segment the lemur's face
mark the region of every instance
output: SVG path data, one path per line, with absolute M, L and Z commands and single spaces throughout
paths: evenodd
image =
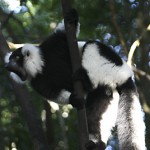
M 16 74 L 20 77 L 22 81 L 25 81 L 27 78 L 27 73 L 23 66 L 24 60 L 24 55 L 22 53 L 22 48 L 19 48 L 17 49 L 11 54 L 9 58 L 9 62 L 8 63 L 7 62 L 5 66 L 7 70 Z
M 7 70 L 14 73 L 18 75 L 22 81 L 24 81 L 29 77 L 30 79 L 36 77 L 37 74 L 41 74 L 43 70 L 44 63 L 44 59 L 42 55 L 41 56 L 41 52 L 40 48 L 31 44 L 26 44 L 22 47 L 17 49 L 10 55 L 9 55 L 5 61 L 7 63 L 6 66 Z M 9 61 L 8 59 L 9 56 Z

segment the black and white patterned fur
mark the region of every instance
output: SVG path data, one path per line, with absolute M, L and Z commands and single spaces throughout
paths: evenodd
M 117 125 L 120 150 L 145 150 L 145 126 L 143 120 L 143 115 L 140 104 L 134 81 L 132 80 L 133 74 L 132 70 L 129 67 L 113 50 L 101 43 L 96 41 L 90 41 L 88 42 L 78 42 L 82 61 L 82 68 L 80 68 L 74 76 L 74 80 L 81 80 L 81 81 L 86 92 L 86 106 L 90 141 L 87 145 L 87 149 L 91 150 L 93 149 L 104 150 L 111 132 L 111 128 Z M 6 55 L 5 62 L 8 64 L 15 60 L 16 64 L 26 72 L 26 77 L 36 91 L 44 97 L 55 102 L 62 104 L 66 104 L 70 103 L 70 96 L 73 92 L 72 77 L 72 70 L 68 46 L 63 22 L 60 22 L 53 33 L 38 47 L 31 44 L 26 44 L 12 53 Z M 77 32 L 79 27 L 78 17 L 74 9 L 67 17 L 68 21 L 76 26 Z M 10 74 L 15 81 L 19 83 L 24 83 L 18 73 L 13 70 Z
M 108 47 L 101 43 L 96 41 L 90 41 L 85 44 L 83 48 L 82 61 L 82 66 L 83 68 L 79 70 L 78 75 L 82 81 L 84 86 L 89 83 L 88 87 L 87 98 L 86 97 L 87 103 L 87 115 L 89 126 L 90 139 L 96 143 L 100 143 L 102 140 L 106 144 L 111 133 L 111 129 L 117 124 L 118 137 L 119 141 L 119 146 L 120 150 L 146 150 L 145 143 L 145 126 L 143 120 L 143 114 L 135 84 L 133 77 L 133 73 L 130 67 L 126 63 L 126 62 L 119 57 L 115 52 Z M 84 71 L 87 75 L 86 79 L 81 77 Z M 98 134 L 100 131 L 100 135 Z M 101 141 L 98 140 L 101 139 Z

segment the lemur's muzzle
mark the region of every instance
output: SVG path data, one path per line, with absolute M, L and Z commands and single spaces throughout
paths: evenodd
M 6 62 L 5 67 L 7 70 L 16 74 L 20 77 L 22 81 L 25 81 L 27 78 L 27 74 L 25 70 L 17 64 L 15 60 L 11 59 L 13 60 L 10 60 L 7 64 Z

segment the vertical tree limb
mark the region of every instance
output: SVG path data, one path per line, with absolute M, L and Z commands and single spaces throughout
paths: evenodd
M 54 125 L 53 123 L 52 116 L 51 108 L 48 101 L 47 100 L 43 100 L 44 107 L 46 112 L 45 117 L 46 117 L 45 120 L 46 134 L 48 141 L 49 146 L 50 144 L 50 148 L 51 150 L 55 149 L 56 142 L 55 141 Z
M 78 69 L 79 69 L 81 65 L 81 61 L 79 56 L 79 52 L 77 42 L 75 30 L 75 27 L 72 26 L 64 20 L 65 22 L 65 26 L 67 37 L 70 53 L 71 60 L 73 71 L 74 72 Z M 78 110 L 77 111 L 79 124 L 80 148 L 81 150 L 85 150 L 85 144 L 87 143 L 88 139 L 88 131 L 86 115 L 85 106 L 83 107 L 85 108 Z M 84 102 L 84 94 L 82 86 L 80 82 L 78 81 L 74 83 L 74 89 L 78 97 L 82 98 Z M 71 9 L 71 5 L 69 0 L 62 0 L 62 6 L 64 15 Z
M 17 99 L 19 102 L 21 106 L 23 112 L 29 129 L 32 139 L 33 145 L 35 150 L 49 150 L 49 147 L 42 128 L 42 123 L 40 117 L 38 115 L 36 110 L 31 101 L 30 95 L 29 94 L 25 87 L 16 83 L 13 81 L 12 80 L 13 89 Z M 6 54 L 6 53 L 10 51 L 6 41 L 0 29 L 0 57 L 2 60 L 3 61 Z

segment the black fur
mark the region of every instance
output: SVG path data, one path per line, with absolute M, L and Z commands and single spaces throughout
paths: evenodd
M 72 69 L 71 62 L 67 40 L 65 31 L 62 31 L 58 29 L 56 32 L 51 35 L 39 46 L 41 50 L 42 57 L 44 58 L 44 66 L 42 72 L 42 74 L 38 74 L 36 77 L 31 79 L 31 83 L 34 89 L 43 96 L 48 99 L 53 99 L 57 98 L 58 95 L 61 90 L 64 89 L 68 91 L 73 91 L 72 76 Z M 78 14 L 75 9 L 72 9 L 66 14 L 65 19 L 68 23 L 74 25 L 77 31 L 77 28 L 79 19 Z
M 18 63 L 20 67 L 23 67 L 23 57 L 21 51 L 22 48 L 19 48 L 13 52 L 9 59 L 10 60 L 15 59 L 15 60 L 17 63 L 17 65 Z M 16 58 L 20 57 L 19 58 L 19 59 Z
M 89 133 L 96 136 L 96 137 L 99 141 L 101 138 L 99 134 L 98 135 L 100 129 L 100 125 L 99 121 L 101 120 L 101 116 L 105 111 L 107 108 L 109 104 L 112 99 L 112 89 L 107 86 L 100 86 L 100 84 L 97 88 L 92 91 L 88 93 L 86 100 L 87 103 L 86 104 L 87 118 L 89 130 Z
M 125 83 L 117 87 L 117 89 L 120 95 L 121 94 L 125 92 L 130 92 L 131 94 L 131 91 L 136 93 L 137 92 L 135 84 L 132 78 L 131 76 L 127 81 L 123 82 Z
M 87 74 L 87 71 L 82 67 L 80 67 L 73 75 L 73 81 L 81 81 L 84 89 L 86 92 L 90 92 L 93 88 L 93 86 Z
M 56 98 L 58 94 L 62 89 L 67 89 L 65 90 L 71 91 L 73 90 L 72 81 L 72 72 L 71 61 L 70 59 L 68 46 L 66 37 L 65 32 L 57 32 L 53 34 L 50 37 L 40 45 L 41 53 L 44 59 L 44 64 L 45 64 L 43 68 L 42 74 L 38 74 L 35 78 L 32 78 L 31 83 L 34 89 L 38 91 L 41 95 L 49 99 L 54 98 Z M 58 43 L 60 44 L 55 44 Z
M 94 142 L 90 140 L 86 145 L 86 149 L 89 150 L 104 150 L 106 147 L 104 143 L 102 142 L 94 143 Z
M 120 99 L 118 109 L 117 129 L 118 133 L 119 144 L 119 148 L 125 150 L 125 149 L 134 150 L 139 150 L 143 149 L 143 146 L 139 148 L 139 143 L 132 143 L 131 141 L 133 140 L 131 135 L 137 136 L 136 135 L 135 130 L 133 126 L 134 125 L 136 125 L 138 128 L 138 124 L 135 124 L 134 121 L 135 118 L 134 117 L 139 118 L 139 116 L 137 115 L 138 116 L 131 117 L 132 115 L 131 110 L 135 110 L 137 106 L 134 105 L 135 101 L 138 101 L 138 99 L 133 100 L 133 96 L 134 94 L 137 98 L 138 96 L 138 95 L 134 81 L 133 82 L 132 78 L 129 78 L 125 83 L 117 88 L 120 95 Z M 142 128 L 140 129 L 141 120 L 139 119 L 138 120 L 139 124 L 139 128 L 140 130 L 144 130 Z M 122 117 L 122 119 L 118 119 L 121 117 Z M 120 125 L 123 124 L 122 126 Z M 127 130 L 124 130 L 125 129 Z M 141 135 L 140 136 L 141 138 Z M 122 140 L 123 139 L 125 140 Z

